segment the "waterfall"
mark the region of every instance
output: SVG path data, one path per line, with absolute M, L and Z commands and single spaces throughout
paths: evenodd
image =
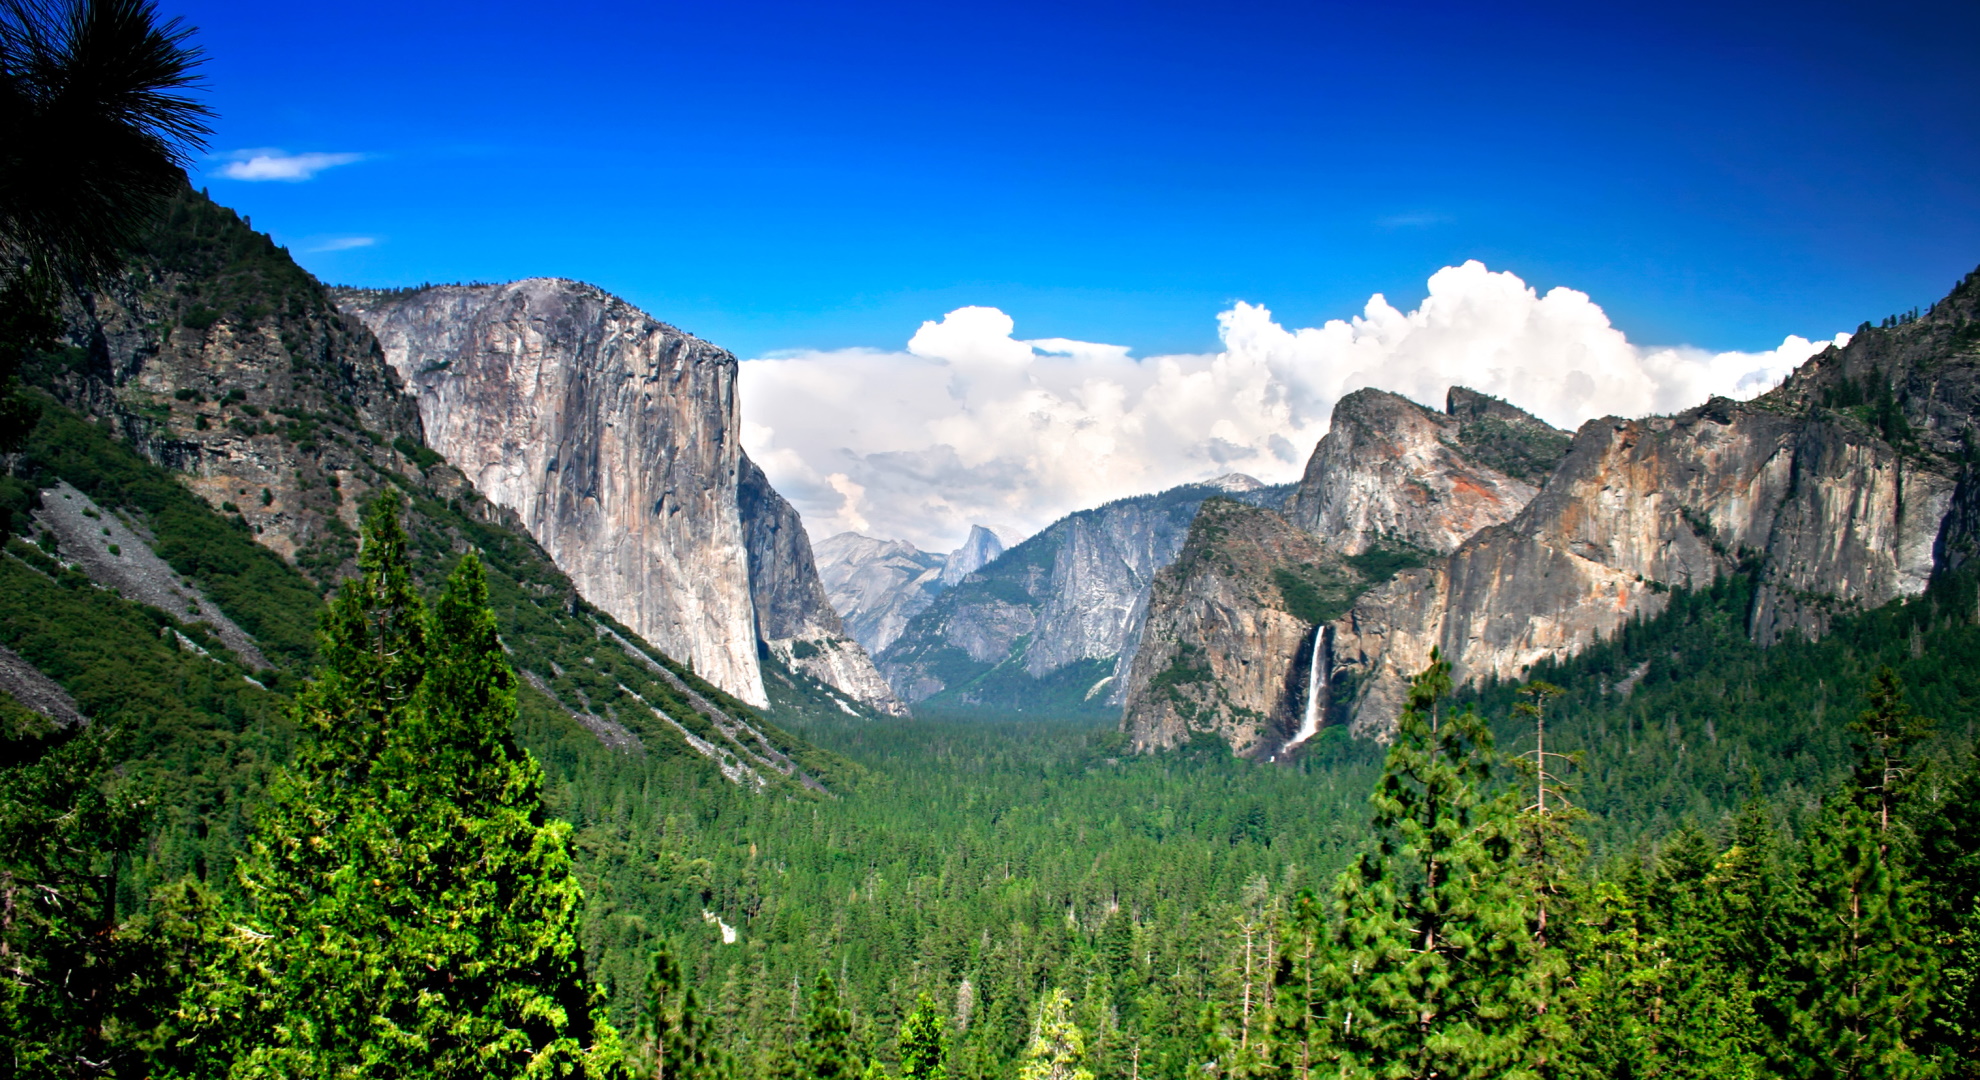
M 1305 707 L 1300 727 L 1281 752 L 1290 751 L 1317 734 L 1323 698 L 1329 689 L 1326 683 L 1328 672 L 1325 664 L 1326 636 L 1328 628 L 1324 625 L 1315 628 L 1313 645 L 1309 663 L 1309 671 Z

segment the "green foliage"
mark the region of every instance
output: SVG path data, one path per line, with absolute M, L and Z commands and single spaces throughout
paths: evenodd
M 925 991 L 917 997 L 914 1009 L 902 1023 L 898 1043 L 898 1052 L 902 1080 L 947 1080 L 946 1018 Z
M 539 767 L 511 736 L 517 680 L 503 653 L 479 560 L 464 559 L 429 612 L 414 589 L 396 497 L 381 497 L 368 512 L 360 578 L 345 583 L 325 619 L 322 670 L 297 703 L 303 743 L 271 788 L 243 874 L 250 924 L 238 929 L 188 1008 L 203 1021 L 186 1038 L 216 1050 L 234 1077 L 334 1076 L 350 1071 L 442 1077 L 603 1075 L 617 1066 L 618 1046 L 582 977 L 579 942 L 581 894 L 567 848 L 568 825 L 544 820 Z
M 843 1008 L 836 986 L 828 973 L 820 971 L 813 988 L 806 1017 L 804 1039 L 798 1053 L 798 1060 L 806 1075 L 817 1080 L 855 1080 L 865 1072 L 855 1045 L 850 1014 Z
M 1490 786 L 1497 761 L 1487 724 L 1469 708 L 1443 713 L 1438 702 L 1450 691 L 1449 664 L 1433 654 L 1433 665 L 1415 679 L 1382 775 L 1370 800 L 1379 846 L 1352 863 L 1336 885 L 1339 920 L 1329 1008 L 1344 1015 L 1336 1050 L 1346 1068 L 1384 1077 L 1501 1076 L 1518 1074 L 1530 1051 L 1534 988 L 1523 963 L 1531 946 L 1526 899 L 1513 888 L 1516 866 L 1511 824 L 1518 807 L 1511 791 L 1494 796 Z
M 1565 433 L 1532 424 L 1516 424 L 1492 416 L 1481 416 L 1461 424 L 1458 439 L 1472 459 L 1515 478 L 1534 484 L 1541 483 L 1565 454 L 1572 438 Z
M 656 949 L 645 989 L 645 1001 L 635 1030 L 642 1058 L 642 1071 L 660 1080 L 713 1080 L 725 1075 L 724 1061 L 702 1009 L 696 990 L 685 983 L 683 973 L 664 939 Z
M 15 716 L 9 758 L 28 757 L 0 769 L 0 898 L 4 898 L 4 918 L 0 918 L 0 1044 L 0 1077 L 89 1076 L 115 1056 L 107 1044 L 106 1028 L 128 1005 L 132 947 L 114 932 L 119 860 L 139 841 L 145 806 L 142 797 L 113 783 L 114 736 L 100 724 L 81 731 L 49 732 L 37 741 Z
M 170 474 L 143 460 L 102 428 L 37 394 L 38 417 L 15 473 L 39 489 L 66 480 L 100 505 L 138 511 L 155 538 L 154 549 L 175 571 L 193 581 L 274 660 L 286 666 L 307 664 L 314 654 L 313 620 L 321 602 L 311 584 L 244 530 L 222 518 Z
M 400 436 L 394 439 L 393 446 L 402 455 L 422 471 L 428 470 L 445 460 L 439 453 L 405 436 Z
M 1084 1066 L 1087 1054 L 1086 1037 L 1071 1017 L 1071 1004 L 1064 990 L 1054 987 L 1047 992 L 1038 1004 L 1033 1025 L 1033 1033 L 1018 1070 L 1019 1080 L 1093 1080 L 1093 1073 Z

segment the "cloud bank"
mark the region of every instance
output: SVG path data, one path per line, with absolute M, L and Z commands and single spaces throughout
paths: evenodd
M 1128 347 L 1062 339 L 1019 340 L 1013 320 L 995 308 L 965 307 L 922 325 L 901 352 L 860 349 L 779 355 L 742 364 L 744 444 L 819 539 L 846 530 L 908 540 L 927 550 L 945 551 L 960 542 L 972 522 L 1006 522 L 1029 533 L 1074 510 L 1236 471 L 1275 483 L 1297 478 L 1341 395 L 1365 387 L 1380 387 L 1439 408 L 1453 383 L 1497 395 L 1570 430 L 1594 416 L 1672 413 L 1718 395 L 1747 399 L 1777 384 L 1795 366 L 1831 343 L 1790 336 L 1771 352 L 1745 353 L 1632 345 L 1586 294 L 1563 287 L 1540 295 L 1516 276 L 1472 261 L 1436 272 L 1423 305 L 1405 313 L 1375 294 L 1358 316 L 1312 328 L 1285 328 L 1264 307 L 1240 302 L 1218 316 L 1221 352 L 1134 359 Z
M 271 181 L 298 182 L 310 180 L 325 169 L 361 161 L 365 155 L 354 153 L 310 153 L 290 154 L 278 149 L 267 148 L 235 151 L 225 156 L 229 159 L 219 172 L 227 178 L 246 181 Z

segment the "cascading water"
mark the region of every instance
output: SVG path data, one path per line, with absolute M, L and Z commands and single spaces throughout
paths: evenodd
M 1322 701 L 1328 690 L 1326 683 L 1328 675 L 1325 661 L 1327 626 L 1320 626 L 1315 629 L 1313 646 L 1310 658 L 1306 701 L 1300 727 L 1280 753 L 1289 752 L 1305 742 L 1317 733 L 1322 705 Z

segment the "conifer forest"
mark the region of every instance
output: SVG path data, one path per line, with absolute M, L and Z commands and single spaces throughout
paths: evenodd
M 1407 672 L 1391 732 L 1377 739 L 1328 721 L 1284 758 L 1241 755 L 1208 728 L 1149 753 L 1091 690 L 1022 712 L 946 697 L 903 716 L 853 706 L 794 654 L 758 649 L 770 705 L 750 706 L 585 598 L 546 549 L 389 410 L 351 392 L 353 363 L 379 347 L 284 250 L 185 180 L 212 120 L 192 92 L 197 43 L 147 0 L 0 0 L 0 906 L 0 1079 L 118 1077 L 184 1080 L 567 1077 L 667 1080 L 1501 1080 L 1704 1078 L 1879 1080 L 1980 1077 L 1980 564 L 1943 558 L 1926 586 L 1889 603 L 1825 607 L 1824 632 L 1760 642 L 1748 627 L 1772 578 L 1759 552 L 1721 551 L 1732 571 L 1660 592 L 1658 610 L 1510 678 L 1462 678 L 1442 651 Z M 147 390 L 117 371 L 102 297 L 117 297 L 146 356 L 225 332 L 280 342 L 287 400 L 256 404 L 266 383 Z M 204 489 L 175 420 L 279 451 L 288 487 Z M 1821 403 L 1903 463 L 1927 459 L 1888 381 Z M 1952 332 L 1943 366 L 1980 365 L 1971 321 Z M 1372 548 L 1378 585 L 1432 558 Z M 296 541 L 283 548 L 253 515 L 293 505 Z M 1276 570 L 1320 604 L 1314 581 L 1361 580 Z M 1546 462 L 1569 452 L 1548 428 Z

